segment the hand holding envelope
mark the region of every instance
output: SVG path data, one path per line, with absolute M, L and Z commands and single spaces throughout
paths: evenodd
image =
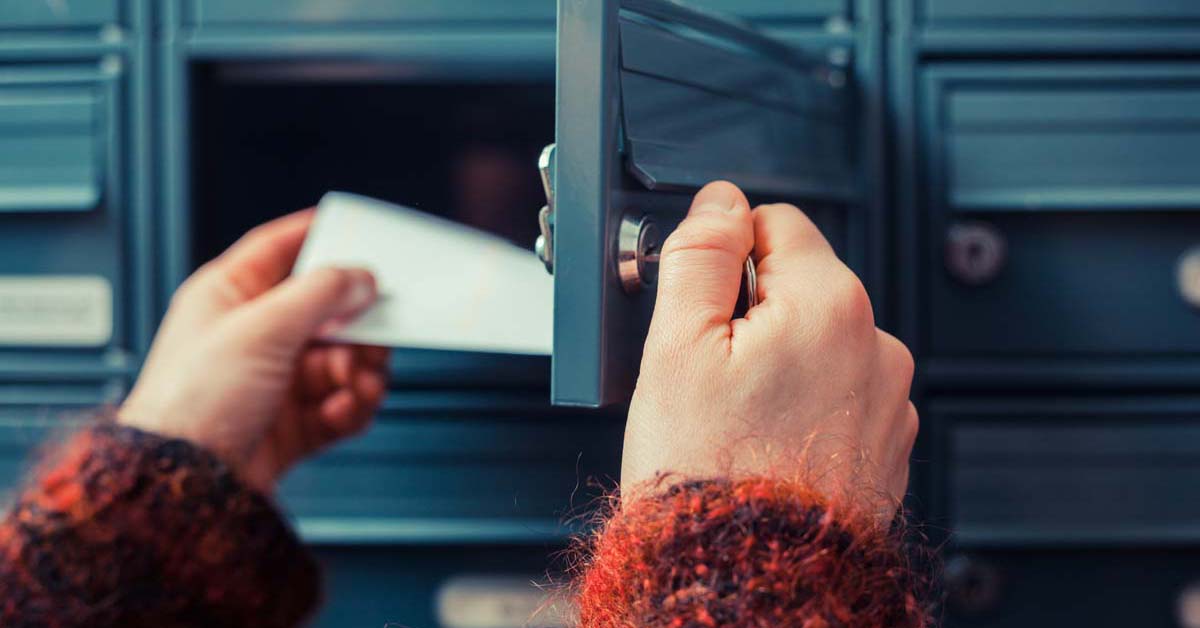
M 299 274 L 324 266 L 363 267 L 375 273 L 380 299 L 360 317 L 327 339 L 364 344 L 464 351 L 533 354 L 550 354 L 552 347 L 553 313 L 553 281 L 533 252 L 518 247 L 498 237 L 417 210 L 351 194 L 330 191 L 323 198 L 292 273 Z

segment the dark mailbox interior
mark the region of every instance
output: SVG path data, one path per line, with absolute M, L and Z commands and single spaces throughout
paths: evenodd
M 242 233 L 269 218 L 314 205 L 327 190 L 348 191 L 407 205 L 489 231 L 530 249 L 537 234 L 536 213 L 545 200 L 535 166 L 538 153 L 554 136 L 554 87 L 546 83 L 494 83 L 410 82 L 389 74 L 387 66 L 307 66 L 293 63 L 285 65 L 210 64 L 197 67 L 193 89 L 193 197 L 192 262 L 197 265 L 219 253 Z

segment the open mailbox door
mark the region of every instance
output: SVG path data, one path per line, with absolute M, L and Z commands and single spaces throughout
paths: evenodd
M 549 205 L 542 211 L 539 252 L 555 276 L 555 305 L 552 398 L 555 404 L 593 407 L 626 401 L 634 388 L 654 299 L 658 247 L 685 214 L 694 191 L 711 180 L 729 179 L 753 195 L 794 202 L 849 203 L 858 192 L 851 123 L 853 100 L 844 68 L 815 60 L 740 23 L 664 0 L 559 0 L 558 11 L 556 143 L 541 158 Z

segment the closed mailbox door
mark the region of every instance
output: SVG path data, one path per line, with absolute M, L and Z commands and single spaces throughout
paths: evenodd
M 542 248 L 555 274 L 555 317 L 552 395 L 556 405 L 600 406 L 625 401 L 633 389 L 654 299 L 657 249 L 685 214 L 693 192 L 710 180 L 727 179 L 754 195 L 804 204 L 849 204 L 857 195 L 856 159 L 850 139 L 853 102 L 844 68 L 808 56 L 733 20 L 661 0 L 560 0 L 558 16 L 556 147 L 547 160 L 550 204 L 544 232 L 551 246 Z

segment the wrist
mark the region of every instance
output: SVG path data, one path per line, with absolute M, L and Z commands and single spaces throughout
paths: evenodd
M 166 420 L 167 413 L 144 401 L 140 399 L 135 392 L 121 404 L 116 413 L 116 423 L 148 433 L 168 438 L 174 438 L 186 440 L 196 445 L 203 447 L 194 434 L 190 434 L 181 429 L 179 424 Z
M 215 457 L 228 467 L 239 479 L 251 487 L 265 494 L 271 494 L 274 483 L 274 476 L 253 468 L 247 461 L 248 456 L 242 455 L 228 443 L 222 443 L 215 431 L 207 427 L 208 422 L 201 420 L 182 420 L 180 411 L 168 409 L 170 405 L 141 397 L 136 389 L 116 411 L 116 424 L 128 427 L 163 438 L 181 440 Z

